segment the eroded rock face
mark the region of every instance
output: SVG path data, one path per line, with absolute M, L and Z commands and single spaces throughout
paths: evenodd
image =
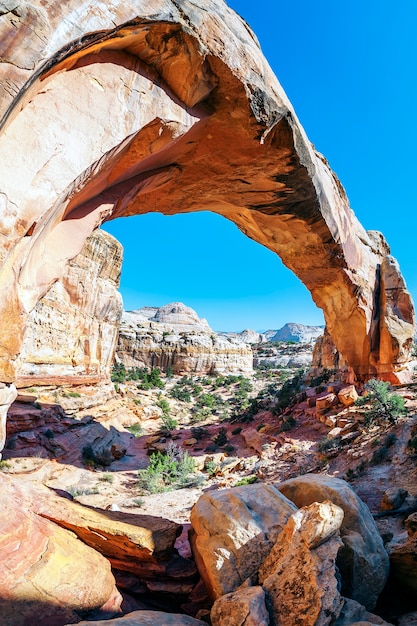
M 248 374 L 253 371 L 253 354 L 251 348 L 237 337 L 214 333 L 205 319 L 200 319 L 195 311 L 181 303 L 172 303 L 159 308 L 147 307 L 138 311 L 124 313 L 120 329 L 116 354 L 118 359 L 127 367 L 157 367 L 164 371 L 171 367 L 174 373 L 179 375 L 191 373 L 203 374 L 220 373 L 243 373 Z
M 140 611 L 135 611 L 115 620 L 84 621 L 79 622 L 79 626 L 118 626 L 120 623 L 120 626 L 203 626 L 207 623 L 186 615 L 165 613 L 157 611 L 142 610 Z
M 260 585 L 252 587 L 246 587 L 220 597 L 215 602 L 210 613 L 210 617 L 212 626 L 223 626 L 226 624 L 229 626 L 268 626 L 270 622 L 268 613 L 265 603 L 265 593 Z
M 306 475 L 290 479 L 278 485 L 279 490 L 290 500 L 300 507 L 309 505 L 314 502 L 322 502 L 328 499 L 344 511 L 344 516 L 340 532 L 343 544 L 338 557 L 338 566 L 341 574 L 343 595 L 357 601 L 369 610 L 375 607 L 378 598 L 387 580 L 389 569 L 389 560 L 376 526 L 368 507 L 362 502 L 345 481 L 323 475 Z
M 18 626 L 32 622 L 36 615 L 36 623 L 46 626 L 59 626 L 67 621 L 76 622 L 89 611 L 101 609 L 104 617 L 106 611 L 117 615 L 122 599 L 116 588 L 109 562 L 101 555 L 78 540 L 72 533 L 41 517 L 32 510 L 36 493 L 33 488 L 27 489 L 2 475 L 0 488 L 2 504 L 0 514 L 0 549 L 2 565 L 0 576 L 0 605 L 1 623 L 5 626 Z
M 203 494 L 193 508 L 191 514 L 192 532 L 190 538 L 195 560 L 209 591 L 214 599 L 235 590 L 247 579 L 256 574 L 262 562 L 271 549 L 290 516 L 297 509 L 277 489 L 268 485 L 251 485 L 227 490 Z
M 342 509 L 330 502 L 323 502 L 304 507 L 290 517 L 283 531 L 259 571 L 259 580 L 266 594 L 273 626 L 296 626 L 301 623 L 307 626 L 325 626 L 333 622 L 339 615 L 343 605 L 343 601 L 339 591 L 336 564 L 336 556 L 342 543 L 338 535 L 344 514 Z
M 26 334 L 21 354 L 22 365 L 18 370 L 17 386 L 61 384 L 68 379 L 74 382 L 93 383 L 108 380 L 113 362 L 119 326 L 123 308 L 121 295 L 118 291 L 122 260 L 122 246 L 114 237 L 101 230 L 96 230 L 87 240 L 81 251 L 66 267 L 64 275 L 49 290 L 29 315 Z
M 170 214 L 210 209 L 232 220 L 247 235 L 275 252 L 309 289 L 316 304 L 323 309 L 328 330 L 336 346 L 356 377 L 381 376 L 396 381 L 407 358 L 413 334 L 413 306 L 398 268 L 382 236 L 364 231 L 350 208 L 344 190 L 323 157 L 313 150 L 286 96 L 262 55 L 255 37 L 246 24 L 220 0 L 201 0 L 197 3 L 162 0 L 115 0 L 111 3 L 71 0 L 58 4 L 52 0 L 34 0 L 30 4 L 5 3 L 0 20 L 1 115 L 0 246 L 1 277 L 0 380 L 11 383 L 16 377 L 26 318 L 55 280 L 64 274 L 67 261 L 79 253 L 88 235 L 105 219 L 155 211 Z

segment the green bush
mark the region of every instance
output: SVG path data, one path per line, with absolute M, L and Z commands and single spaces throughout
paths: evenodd
M 141 424 L 137 423 L 127 427 L 126 429 L 133 435 L 137 438 L 142 436 L 143 434 L 143 428 Z
M 355 402 L 356 406 L 365 406 L 364 419 L 364 423 L 367 428 L 374 423 L 380 423 L 387 422 L 391 424 L 395 423 L 400 416 L 407 414 L 407 409 L 403 398 L 396 393 L 392 393 L 390 383 L 372 379 L 364 386 L 368 390 L 368 394 L 359 398 Z
M 193 458 L 189 456 L 187 452 L 173 443 L 168 449 L 166 455 L 159 452 L 151 455 L 148 467 L 138 471 L 138 481 L 139 487 L 151 493 L 158 493 L 174 489 L 183 488 L 190 486 L 195 483 L 195 462 Z

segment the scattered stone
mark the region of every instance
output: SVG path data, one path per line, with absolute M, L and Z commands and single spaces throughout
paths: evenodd
M 386 626 L 393 626 L 381 618 L 381 617 L 368 612 L 365 607 L 353 600 L 345 598 L 342 610 L 337 620 L 335 621 L 334 626 L 369 626 L 373 625 Z
M 220 597 L 215 601 L 210 614 L 212 626 L 268 626 L 270 622 L 265 603 L 265 594 L 262 587 L 256 586 L 239 589 Z
M 387 489 L 384 493 L 381 503 L 381 510 L 386 511 L 394 510 L 400 508 L 406 499 L 409 494 L 407 490 L 402 488 L 397 488 L 393 488 Z
M 339 401 L 345 406 L 352 406 L 358 398 L 358 394 L 354 385 L 350 385 L 345 387 L 339 391 L 338 396 Z
M 78 623 L 78 626 L 164 626 L 207 626 L 207 623 L 189 616 L 180 614 L 173 614 L 156 611 L 144 610 L 139 611 L 135 611 L 117 619 L 93 621 L 83 621 Z M 68 624 L 65 626 L 73 626 Z

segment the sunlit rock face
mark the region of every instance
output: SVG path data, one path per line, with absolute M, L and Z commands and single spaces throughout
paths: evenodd
M 3 1 L 0 18 L 0 114 L 3 118 L 0 139 L 0 250 L 1 274 L 0 381 L 9 382 L 15 380 L 27 316 L 56 280 L 65 274 L 67 262 L 80 252 L 85 241 L 98 224 L 111 218 L 155 211 L 170 214 L 209 210 L 229 218 L 248 236 L 277 253 L 309 289 L 316 304 L 323 309 L 328 332 L 351 371 L 359 380 L 376 375 L 396 381 L 408 358 L 414 320 L 412 303 L 398 268 L 382 236 L 364 231 L 350 208 L 344 190 L 324 158 L 314 150 L 281 87 L 264 58 L 252 30 L 221 0 L 176 1 L 172 0 L 67 0 L 34 0 L 30 3 Z
M 16 381 L 18 386 L 62 384 L 69 379 L 73 382 L 92 383 L 108 380 L 113 362 L 119 326 L 123 308 L 121 295 L 118 291 L 122 260 L 122 245 L 105 231 L 96 230 L 87 240 L 79 254 L 67 264 L 64 274 L 46 293 L 29 315 L 26 334 L 21 353 L 22 364 Z
M 164 372 L 170 370 L 177 375 L 188 374 L 237 373 L 250 374 L 253 370 L 253 350 L 235 335 L 230 336 L 216 333 L 212 330 L 205 319 L 200 319 L 195 311 L 181 303 L 175 302 L 159 308 L 147 307 L 134 312 L 125 312 L 121 323 L 116 354 L 116 358 L 128 368 L 136 367 L 145 368 L 159 367 Z

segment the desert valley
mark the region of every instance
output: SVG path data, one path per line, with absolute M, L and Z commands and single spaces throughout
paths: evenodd
M 250 27 L 221 0 L 100 2 L 36 0 L 29 3 L 0 1 L 1 98 L 0 277 L 1 290 L 0 365 L 0 626 L 63 626 L 74 624 L 121 626 L 352 626 L 417 625 L 417 349 L 413 303 L 398 265 L 381 233 L 364 229 L 353 213 L 340 181 L 307 138 L 282 88 L 266 62 Z M 304 325 L 290 320 L 281 328 L 219 332 L 186 303 L 174 302 L 125 311 L 119 287 L 123 258 L 123 245 L 100 226 L 109 219 L 155 212 L 171 214 L 210 210 L 234 222 L 244 234 L 277 254 L 307 288 L 323 312 L 326 326 Z

